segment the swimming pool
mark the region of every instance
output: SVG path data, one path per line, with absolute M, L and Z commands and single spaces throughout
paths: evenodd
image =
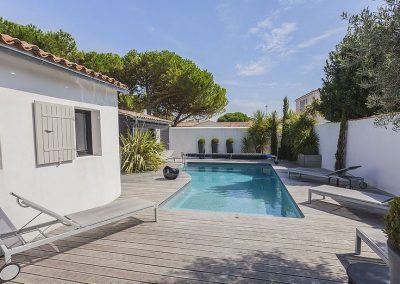
M 268 215 L 285 217 L 302 218 L 303 215 L 290 195 L 273 168 L 270 164 L 218 163 L 189 163 L 182 169 L 192 176 L 192 180 L 190 184 L 164 203 L 162 207 L 181 209 L 204 210 L 213 211 Z

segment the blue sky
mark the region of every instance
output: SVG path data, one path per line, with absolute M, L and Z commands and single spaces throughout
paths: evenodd
M 281 110 L 283 97 L 288 95 L 293 109 L 295 98 L 321 86 L 324 62 L 328 54 L 342 38 L 346 29 L 346 23 L 339 17 L 343 11 L 355 13 L 367 6 L 376 7 L 379 2 L 367 0 L 241 0 L 163 0 L 79 1 L 75 0 L 61 1 L 48 0 L 38 1 L 0 0 L 0 17 L 23 24 L 32 23 L 44 30 L 53 30 L 62 29 L 72 34 L 76 40 L 79 49 L 103 52 L 112 52 L 124 55 L 129 49 L 146 50 L 172 50 L 184 57 L 192 60 L 202 68 L 211 71 L 219 84 L 226 88 L 229 101 L 226 111 L 241 111 L 249 114 L 268 105 L 268 111 Z

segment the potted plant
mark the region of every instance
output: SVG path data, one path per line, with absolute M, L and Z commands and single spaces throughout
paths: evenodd
M 227 139 L 226 142 L 226 147 L 227 153 L 233 153 L 233 144 L 234 142 L 233 137 L 232 139 L 231 137 Z
M 390 283 L 400 283 L 400 229 L 400 197 L 395 197 L 390 203 L 390 208 L 388 213 L 385 217 L 384 222 L 384 231 L 388 238 L 387 242 L 388 248 L 388 253 L 390 273 Z
M 218 153 L 218 148 L 219 140 L 218 138 L 214 138 L 211 140 L 212 144 L 212 153 Z
M 205 140 L 204 138 L 200 138 L 198 141 L 198 150 L 200 154 L 204 154 L 205 152 Z

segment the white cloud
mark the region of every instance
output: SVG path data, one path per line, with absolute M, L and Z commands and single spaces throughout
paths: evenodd
M 279 3 L 287 9 L 289 8 L 293 8 L 293 7 L 306 2 L 306 0 L 279 0 Z
M 265 52 L 275 52 L 283 55 L 287 54 L 288 50 L 290 50 L 287 45 L 291 38 L 291 34 L 297 30 L 297 25 L 293 22 L 284 22 L 278 27 L 274 28 L 269 31 L 265 32 L 262 36 L 262 42 L 257 46 Z
M 238 64 L 236 65 L 237 73 L 238 75 L 247 77 L 250 76 L 257 76 L 261 75 L 270 70 L 273 65 L 270 61 L 265 58 L 260 59 L 260 60 L 246 64 Z
M 278 10 L 274 10 L 269 16 L 263 20 L 258 22 L 257 25 L 249 29 L 249 33 L 252 34 L 257 34 L 261 31 L 267 29 L 272 28 L 273 24 L 273 21 L 279 16 L 280 12 Z
M 343 28 L 335 28 L 337 29 L 332 29 L 328 30 L 321 34 L 310 39 L 300 43 L 299 45 L 298 43 L 298 48 L 307 48 L 312 46 L 323 40 L 328 38 L 343 31 Z

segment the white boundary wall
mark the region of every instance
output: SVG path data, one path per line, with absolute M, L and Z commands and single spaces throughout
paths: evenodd
M 198 140 L 203 137 L 206 141 L 205 148 L 206 153 L 211 153 L 211 141 L 214 137 L 219 139 L 219 153 L 226 153 L 226 140 L 231 137 L 234 141 L 233 149 L 235 153 L 241 153 L 242 139 L 247 134 L 247 127 L 171 127 L 169 130 L 169 148 L 175 151 L 174 156 L 180 158 L 181 152 L 188 153 L 198 153 Z
M 15 199 L 9 193 L 14 192 L 46 207 L 60 214 L 65 214 L 87 209 L 110 202 L 119 196 L 121 191 L 120 182 L 118 114 L 116 90 L 90 80 L 75 76 L 68 72 L 16 56 L 0 51 L 0 136 L 2 167 L 0 171 L 0 232 L 3 226 L 10 227 L 10 220 L 16 228 L 21 226 L 36 214 L 30 209 L 23 209 L 17 205 Z M 40 166 L 36 166 L 34 125 L 33 114 L 33 104 L 34 100 L 65 105 L 98 111 L 100 115 L 101 135 L 101 155 L 94 156 L 78 157 L 70 162 Z
M 348 129 L 346 151 L 346 166 L 363 165 L 360 169 L 352 171 L 353 174 L 361 176 L 365 178 L 368 184 L 396 195 L 400 195 L 400 133 L 391 130 L 390 125 L 387 129 L 373 126 L 374 118 L 365 118 L 367 119 L 351 120 L 348 124 Z M 322 156 L 322 168 L 333 169 L 335 162 L 335 155 L 339 130 L 339 123 L 326 123 L 315 126 L 320 139 L 320 153 Z

